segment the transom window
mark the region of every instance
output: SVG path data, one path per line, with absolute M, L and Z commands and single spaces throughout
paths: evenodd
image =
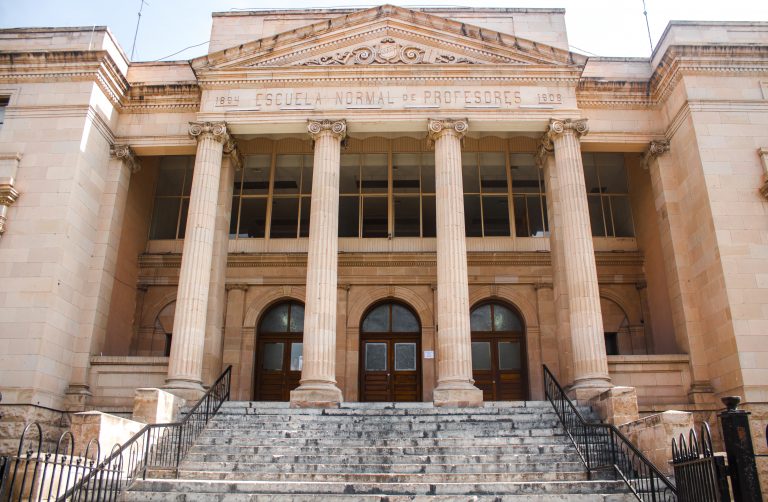
M 584 167 L 585 181 L 588 199 L 592 232 L 592 236 L 609 237 L 634 237 L 634 229 L 629 197 L 627 177 L 623 154 L 617 153 L 586 153 L 582 155 Z
M 401 332 L 405 333 L 410 332 L 420 332 L 419 322 L 414 314 L 406 307 L 397 303 L 385 303 L 373 308 L 366 316 L 363 322 L 361 331 L 366 333 L 379 332 L 386 333 Z

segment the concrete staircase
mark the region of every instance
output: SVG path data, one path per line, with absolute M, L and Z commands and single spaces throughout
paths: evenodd
M 296 501 L 337 499 L 347 501 L 451 500 L 504 501 L 509 500 L 546 501 L 584 501 L 625 502 L 636 500 L 626 492 L 623 483 L 610 480 L 587 480 L 585 469 L 548 402 L 486 403 L 484 408 L 464 409 L 435 408 L 429 403 L 347 403 L 336 409 L 289 409 L 286 403 L 226 402 L 182 463 L 178 479 L 162 479 L 162 473 L 154 472 L 122 495 L 125 502 L 183 502 Z

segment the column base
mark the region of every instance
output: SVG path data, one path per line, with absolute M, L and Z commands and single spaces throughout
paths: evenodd
M 167 379 L 165 384 L 162 389 L 189 402 L 193 405 L 205 394 L 206 390 L 199 381 L 194 381 L 179 379 Z
M 312 383 L 303 383 L 296 389 L 290 392 L 290 408 L 333 408 L 338 407 L 343 401 L 342 391 L 333 383 L 321 382 L 314 382 Z
M 581 404 L 585 404 L 590 400 L 598 396 L 613 387 L 609 378 L 590 378 L 588 379 L 578 380 L 567 390 L 567 394 L 570 399 L 576 401 Z
M 688 397 L 690 402 L 696 404 L 715 405 L 720 406 L 719 401 L 715 398 L 714 390 L 710 382 L 706 381 L 693 381 L 688 392 Z
M 433 404 L 437 407 L 481 407 L 483 404 L 483 391 L 468 382 L 452 382 L 450 383 L 439 383 L 433 392 Z

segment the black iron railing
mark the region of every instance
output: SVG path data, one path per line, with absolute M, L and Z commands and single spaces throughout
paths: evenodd
M 688 443 L 681 433 L 678 440 L 672 439 L 672 460 L 678 492 L 679 502 L 712 502 L 731 501 L 728 480 L 727 468 L 723 457 L 714 455 L 709 425 L 705 421 L 701 427 L 701 434 L 698 438 L 694 429 L 690 429 Z
M 0 460 L 0 501 L 19 502 L 61 501 L 90 502 L 116 501 L 119 493 L 139 477 L 145 477 L 148 469 L 168 469 L 178 476 L 178 466 L 208 422 L 230 396 L 231 366 L 229 366 L 205 394 L 185 415 L 179 422 L 147 425 L 122 445 L 115 445 L 109 453 L 102 454 L 98 441 L 93 440 L 82 450 L 76 450 L 74 437 L 70 431 L 62 434 L 52 451 L 45 452 L 43 431 L 39 424 L 33 423 L 26 426 L 20 439 L 17 455 Z
M 545 364 L 544 371 L 545 395 L 553 406 L 560 421 L 576 449 L 587 470 L 589 480 L 593 478 L 598 471 L 612 472 L 616 479 L 621 478 L 626 484 L 638 500 L 646 502 L 670 502 L 677 501 L 677 492 L 675 487 L 614 425 L 588 422 L 577 409 Z

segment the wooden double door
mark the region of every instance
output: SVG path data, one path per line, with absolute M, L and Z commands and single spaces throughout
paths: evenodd
M 422 400 L 421 332 L 419 321 L 410 309 L 398 303 L 383 303 L 370 310 L 361 324 L 359 375 L 360 402 L 414 402 Z
M 288 401 L 290 397 L 290 392 L 298 387 L 300 382 L 303 359 L 303 345 L 301 333 L 287 333 L 279 335 L 263 335 L 257 342 L 256 372 L 254 399 L 258 401 Z

